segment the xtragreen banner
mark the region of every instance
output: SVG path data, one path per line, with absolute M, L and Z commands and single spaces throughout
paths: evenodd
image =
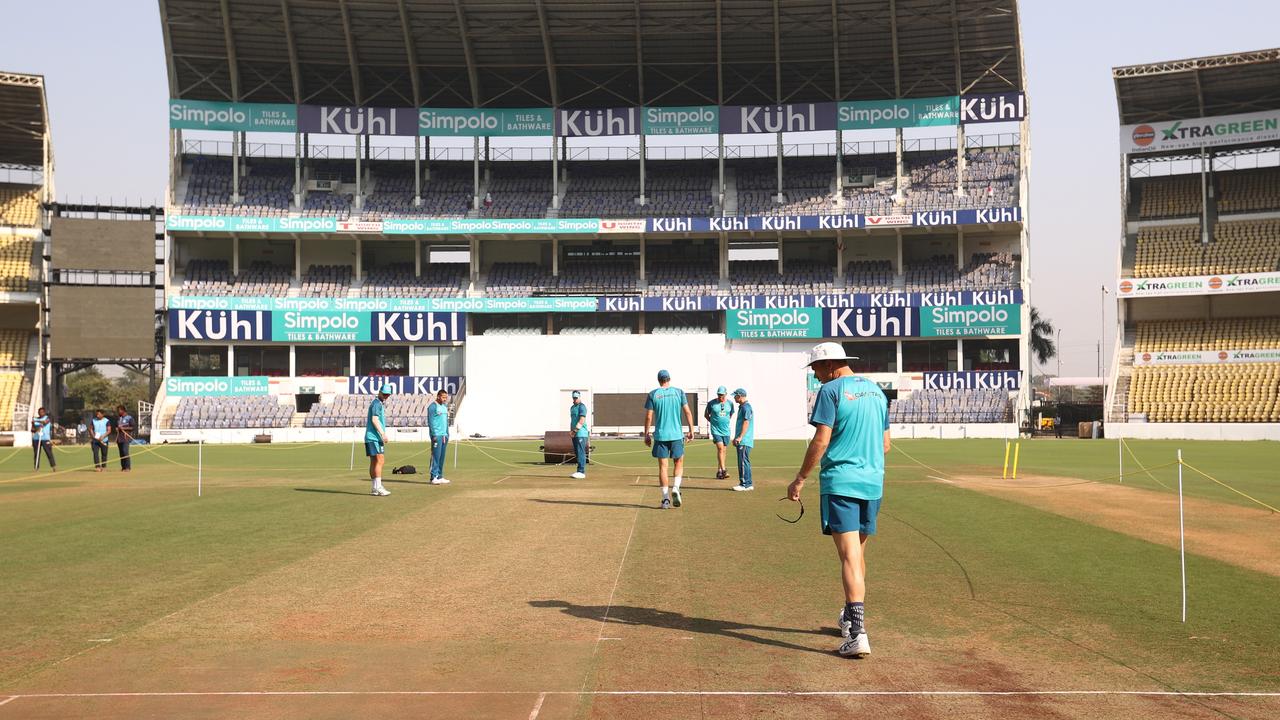
M 920 309 L 920 337 L 926 337 L 988 336 L 993 335 L 1018 335 L 1021 330 L 1021 305 L 966 305 L 929 307 Z
M 369 313 L 334 311 L 291 311 L 273 312 L 271 318 L 272 326 L 271 339 L 275 342 L 316 343 L 342 343 L 369 342 L 371 334 L 371 317 Z
M 187 129 L 268 132 L 295 132 L 297 125 L 296 106 L 284 104 L 253 104 L 171 99 L 169 103 L 169 127 L 177 129 Z
M 837 124 L 839 129 L 868 129 L 943 126 L 953 126 L 959 124 L 960 96 L 943 96 L 939 97 L 892 100 L 886 101 L 861 101 L 841 102 L 838 107 Z
M 648 107 L 643 109 L 642 120 L 644 135 L 664 136 L 709 134 L 719 133 L 720 112 L 718 106 L 684 106 L 680 107 Z
M 166 394 L 175 397 L 200 396 L 238 396 L 265 395 L 269 393 L 269 378 L 264 376 L 247 376 L 243 377 L 171 377 L 166 380 Z
M 421 108 L 418 112 L 418 134 L 425 136 L 550 136 L 554 133 L 554 116 L 551 108 L 492 109 L 442 108 Z
M 823 326 L 822 319 L 824 310 L 817 308 L 790 308 L 788 309 L 750 310 L 739 310 L 729 311 L 726 316 L 726 337 L 730 339 L 811 339 L 823 337 Z

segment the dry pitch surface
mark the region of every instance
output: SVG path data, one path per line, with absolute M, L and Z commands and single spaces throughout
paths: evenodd
M 570 480 L 567 469 L 540 465 L 531 442 L 464 446 L 449 487 L 389 481 L 390 498 L 370 498 L 359 468 L 348 473 L 348 446 L 206 448 L 203 497 L 195 498 L 194 448 L 164 448 L 140 454 L 134 474 L 69 471 L 80 455 L 60 453 L 62 474 L 29 477 L 27 450 L 0 463 L 0 605 L 8 609 L 0 638 L 0 718 L 242 717 L 247 718 L 451 717 L 464 718 L 844 718 L 866 713 L 925 718 L 1279 718 L 1280 631 L 1277 627 L 1277 515 L 1205 492 L 1188 503 L 1191 622 L 1180 624 L 1175 496 L 1149 483 L 1103 481 L 1085 460 L 1078 475 L 1035 470 L 1020 483 L 995 481 L 999 469 L 973 464 L 975 455 L 997 456 L 988 442 L 903 441 L 890 457 L 889 487 L 877 537 L 870 542 L 868 618 L 873 654 L 863 662 L 837 658 L 834 622 L 841 600 L 834 550 L 818 529 L 816 480 L 808 490 L 808 513 L 798 526 L 776 519 L 795 507 L 778 501 L 803 448 L 799 443 L 764 443 L 755 451 L 757 491 L 737 494 L 716 480 L 709 446 L 692 447 L 682 509 L 662 511 L 649 460 L 637 443 L 602 443 L 587 481 Z M 1073 465 L 1070 453 L 1090 452 L 1088 443 L 1048 443 L 1023 452 L 1065 454 L 1041 466 Z M 395 446 L 389 460 L 426 465 L 421 446 Z

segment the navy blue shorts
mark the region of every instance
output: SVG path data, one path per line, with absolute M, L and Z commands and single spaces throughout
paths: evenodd
M 366 441 L 365 444 L 366 456 L 372 457 L 385 454 L 385 448 L 383 443 L 378 441 Z
M 835 533 L 857 532 L 873 536 L 876 532 L 876 520 L 881 503 L 881 499 L 869 500 L 845 496 L 824 494 L 821 498 L 820 508 L 823 534 L 828 535 Z
M 663 441 L 657 440 L 653 440 L 652 455 L 655 458 L 664 459 L 668 458 L 673 459 L 679 459 L 683 457 L 684 453 L 684 439 L 678 439 L 676 440 Z

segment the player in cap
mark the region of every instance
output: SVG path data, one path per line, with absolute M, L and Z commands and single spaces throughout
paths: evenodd
M 737 451 L 739 484 L 732 489 L 736 491 L 750 491 L 754 489 L 752 478 L 750 455 L 751 450 L 754 444 L 754 434 L 755 428 L 753 408 L 747 400 L 747 391 L 743 388 L 739 388 L 734 391 L 734 401 L 739 405 L 733 443 Z
M 788 490 L 788 498 L 797 502 L 809 473 L 820 463 L 820 504 L 823 533 L 833 537 L 841 564 L 845 603 L 838 620 L 843 640 L 837 651 L 841 656 L 861 658 L 871 653 L 864 622 L 865 578 L 865 548 L 868 538 L 876 532 L 876 519 L 883 493 L 884 475 L 884 458 L 890 447 L 890 439 L 886 397 L 878 385 L 854 374 L 847 364 L 850 359 L 838 343 L 826 342 L 813 347 L 808 365 L 823 384 L 817 395 L 809 422 L 816 428 L 800 468 Z
M 578 469 L 570 476 L 575 479 L 585 479 L 586 475 L 587 450 L 589 435 L 589 428 L 587 422 L 588 409 L 585 403 L 581 401 L 581 393 L 576 390 L 572 392 L 572 403 L 569 414 L 570 422 L 570 430 Z
M 730 442 L 730 429 L 731 421 L 734 410 L 733 405 L 727 398 L 727 388 L 721 384 L 716 391 L 716 398 L 707 404 L 703 417 L 709 421 L 710 433 L 713 442 L 716 448 L 718 466 L 716 479 L 726 479 L 728 475 L 725 465 L 727 448 Z
M 381 477 L 385 459 L 385 446 L 387 441 L 385 407 L 385 402 L 390 395 L 394 393 L 395 387 L 390 383 L 386 383 L 381 386 L 377 395 L 368 408 L 365 437 L 366 454 L 370 459 L 369 475 L 372 483 L 371 495 L 386 496 L 391 493 L 383 487 Z
M 430 472 L 430 484 L 437 485 L 447 484 L 451 482 L 443 477 L 443 470 L 449 438 L 448 434 L 449 416 L 449 392 L 442 388 L 436 392 L 435 401 L 428 406 L 428 426 L 432 448 Z
M 693 423 L 685 392 L 679 388 L 671 386 L 671 376 L 667 370 L 660 370 L 657 377 L 660 386 L 648 394 L 645 405 L 644 438 L 646 446 L 652 447 L 652 454 L 658 461 L 659 479 L 662 495 L 661 508 L 680 507 L 682 503 L 680 489 L 683 468 L 684 442 L 692 439 Z M 669 490 L 668 467 L 669 461 L 674 461 L 674 477 Z M 689 428 L 686 433 L 682 424 L 682 418 Z M 654 431 L 650 434 L 651 425 Z

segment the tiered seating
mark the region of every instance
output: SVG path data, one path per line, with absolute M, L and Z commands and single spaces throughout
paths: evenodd
M 366 421 L 367 412 L 373 397 L 361 395 L 337 395 L 331 403 L 319 403 L 312 406 L 304 421 L 304 427 L 363 427 Z M 420 395 L 400 394 L 389 397 L 385 402 L 387 425 L 391 427 L 425 427 L 427 423 L 427 408 L 435 399 L 430 395 Z
M 1273 272 L 1280 268 L 1280 219 L 1218 222 L 1214 228 L 1214 241 L 1205 247 L 1202 269 L 1197 274 Z
M 236 205 L 231 202 L 233 175 L 232 159 L 225 157 L 197 156 L 188 165 L 188 185 L 182 208 L 183 214 L 267 217 L 282 217 L 288 215 L 292 199 L 294 168 L 291 162 L 274 160 L 260 160 L 244 164 L 241 179 L 242 202 Z
M 8 236 L 0 240 L 0 290 L 14 292 L 27 292 L 33 290 L 31 278 L 33 269 L 33 240 L 25 237 Z
M 535 263 L 503 263 L 494 263 L 490 269 L 485 294 L 495 297 L 528 297 L 548 286 L 553 282 L 550 270 Z
M 1261 169 L 1221 172 L 1216 175 L 1220 189 L 1217 202 L 1218 213 L 1256 212 L 1280 210 L 1280 168 Z
M 474 189 L 470 171 L 464 173 L 461 168 L 446 164 L 432 167 L 431 179 L 421 182 L 421 206 L 413 206 L 414 186 L 413 165 L 408 163 L 390 163 L 376 167 L 372 192 L 366 197 L 361 215 L 363 220 L 379 220 L 398 217 L 433 217 L 456 218 L 465 217 L 469 209 Z
M 576 325 L 571 323 L 563 326 L 559 329 L 559 335 L 578 336 L 591 335 L 595 336 L 602 335 L 626 335 L 633 334 L 632 328 L 625 325 Z
M 638 292 L 638 265 L 634 262 L 623 260 L 594 261 L 577 260 L 564 262 L 559 269 L 559 276 L 555 278 L 546 286 L 546 290 L 562 294 L 603 295 L 633 294 Z
M 643 207 L 636 204 L 639 193 L 638 165 L 631 163 L 586 162 L 573 164 L 569 170 L 569 182 L 561 202 L 560 217 L 623 217 L 644 216 L 646 212 Z
M 877 179 L 871 187 L 854 187 L 846 184 L 843 190 L 844 200 L 844 212 L 877 215 L 894 214 L 897 210 L 892 199 L 896 189 L 896 157 L 890 154 L 878 154 L 874 155 L 848 155 L 842 160 L 846 176 L 863 176 L 874 175 Z
M 645 294 L 656 297 L 715 296 L 719 291 L 719 284 L 713 261 L 711 267 L 691 265 L 684 262 L 657 261 L 648 263 L 646 270 L 647 289 Z
M 730 263 L 730 282 L 734 293 L 745 294 L 787 294 L 830 293 L 834 291 L 834 271 L 829 264 L 810 260 L 793 260 L 785 262 L 783 274 L 778 272 L 776 261 L 734 261 Z
M 1212 422 L 1217 423 L 1280 422 L 1280 363 L 1244 363 L 1217 365 L 1183 365 L 1134 367 L 1128 403 L 1129 414 L 1145 414 L 1148 422 Z
M 1261 350 L 1280 349 L 1280 317 L 1248 317 L 1244 318 L 1197 319 L 1137 322 L 1136 327 L 1135 353 L 1154 352 L 1173 352 L 1227 350 Z
M 413 298 L 418 297 L 443 298 L 464 296 L 467 292 L 469 267 L 466 263 L 440 263 L 423 265 L 421 277 L 415 277 L 413 263 L 394 263 L 388 266 L 369 270 L 362 294 L 366 297 L 391 298 Z
M 348 265 L 312 265 L 303 275 L 302 286 L 298 296 L 305 297 L 342 297 L 346 295 L 352 281 L 352 267 Z
M 717 170 L 715 164 L 693 161 L 673 161 L 669 162 L 649 162 L 646 167 L 646 186 L 645 190 L 647 203 L 644 207 L 644 215 L 654 217 L 708 216 L 715 212 L 715 198 L 713 192 L 717 179 Z
M 976 253 L 972 255 L 960 278 L 959 289 L 1001 289 L 1018 287 L 1020 279 L 1017 270 L 1017 263 L 1021 261 L 1020 255 L 1006 252 L 998 253 Z
M 253 261 L 247 269 L 242 268 L 240 275 L 236 279 L 230 294 L 245 296 L 278 297 L 285 297 L 292 282 L 292 269 L 264 261 Z
M 1141 227 L 1137 235 L 1134 278 L 1162 277 L 1200 274 L 1203 256 L 1203 247 L 1200 241 L 1201 231 L 1198 224 Z
M 917 390 L 891 403 L 889 409 L 889 420 L 893 423 L 997 423 L 1010 421 L 1008 391 L 994 390 Z
M 545 216 L 552 199 L 552 171 L 549 163 L 533 162 L 500 162 L 493 164 L 487 191 L 492 197 L 493 202 L 491 207 L 480 209 L 481 217 L 504 218 L 540 218 Z
M 836 210 L 833 197 L 835 158 L 783 158 L 783 194 L 785 201 L 781 203 L 776 202 L 777 187 L 776 160 L 758 160 L 744 161 L 734 166 L 738 191 L 738 215 L 785 215 L 830 214 Z
M 957 269 L 955 255 L 935 255 L 924 261 L 913 261 L 908 265 L 904 274 L 906 291 L 915 292 L 937 290 L 956 289 L 960 281 L 961 272 Z
M 1140 195 L 1139 219 L 1193 217 L 1199 215 L 1202 210 L 1202 191 L 1200 175 L 1181 175 L 1148 179 L 1143 183 Z
M 848 263 L 846 271 L 846 288 L 851 292 L 875 293 L 880 292 L 890 292 L 894 290 L 895 282 L 895 274 L 890 260 L 861 260 Z
M 26 366 L 30 342 L 34 336 L 32 331 L 4 329 L 0 331 L 0 367 L 9 368 Z
M 182 286 L 182 294 L 211 297 L 232 295 L 233 277 L 231 271 L 230 263 L 224 260 L 206 259 L 192 259 L 187 264 Z
M 293 413 L 293 406 L 281 403 L 276 396 L 252 396 L 247 397 L 182 397 L 179 403 L 171 426 L 176 429 L 280 428 L 288 426 Z
M 481 335 L 496 336 L 536 336 L 545 334 L 543 328 L 509 326 L 493 325 L 480 333 Z
M 0 184 L 0 226 L 30 227 L 36 225 L 39 220 L 39 189 L 33 186 L 12 184 Z
M 23 383 L 23 374 L 12 372 L 0 372 L 0 431 L 14 431 L 13 421 L 15 409 L 18 402 L 18 395 Z

